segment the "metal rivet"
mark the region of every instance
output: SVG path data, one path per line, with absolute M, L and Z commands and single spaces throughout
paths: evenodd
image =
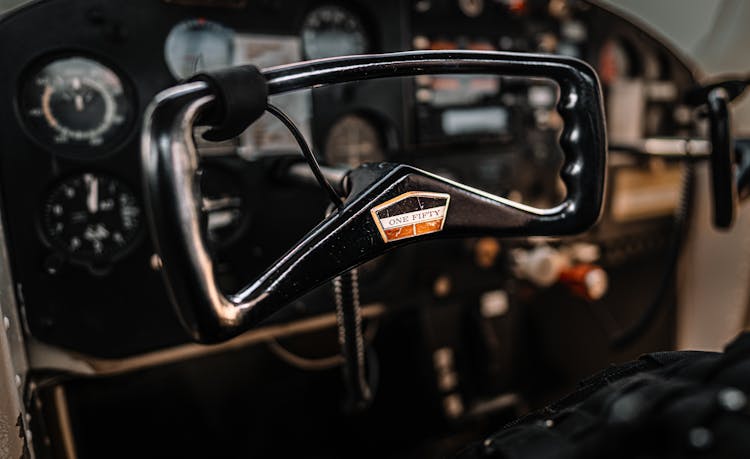
M 3 317 L 3 321 L 5 329 L 5 330 L 9 330 L 10 326 L 10 321 L 8 317 L 6 316 Z
M 717 395 L 718 401 L 721 407 L 728 411 L 738 411 L 744 408 L 747 403 L 747 397 L 743 392 L 735 388 L 724 388 Z
M 694 427 L 689 432 L 689 441 L 691 446 L 697 449 L 705 449 L 711 446 L 713 442 L 713 435 L 711 431 L 704 427 Z
M 554 427 L 555 423 L 554 420 L 550 419 L 546 419 L 544 423 L 545 427 L 550 428 Z

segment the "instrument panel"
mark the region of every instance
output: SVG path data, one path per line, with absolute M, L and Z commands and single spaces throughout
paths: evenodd
M 3 202 L 16 285 L 32 334 L 45 343 L 99 357 L 124 357 L 189 341 L 172 311 L 141 213 L 139 134 L 144 109 L 158 92 L 199 72 L 250 62 L 262 68 L 329 56 L 422 49 L 464 49 L 560 53 L 584 59 L 599 71 L 605 93 L 611 143 L 626 145 L 649 136 L 682 136 L 695 132 L 695 121 L 680 103 L 680 92 L 693 83 L 693 74 L 679 58 L 648 34 L 596 4 L 584 1 L 453 1 L 251 2 L 243 7 L 195 6 L 148 0 L 104 3 L 92 0 L 54 0 L 35 3 L 0 20 L 0 41 L 19 36 L 29 37 L 0 55 L 0 124 L 0 168 Z M 540 207 L 553 206 L 566 192 L 558 177 L 563 158 L 557 143 L 562 121 L 556 111 L 557 87 L 549 81 L 467 75 L 442 75 L 345 84 L 273 97 L 272 102 L 292 117 L 325 165 L 352 167 L 368 162 L 388 160 L 409 163 L 495 194 Z M 325 194 L 277 176 L 279 164 L 299 155 L 293 136 L 267 114 L 234 141 L 210 143 L 194 133 L 208 166 L 202 182 L 209 235 L 222 284 L 232 290 L 251 273 L 259 273 L 326 213 Z M 389 255 L 363 272 L 363 302 L 399 304 L 395 278 L 419 276 L 424 262 L 450 271 L 464 265 L 476 267 L 476 254 L 463 243 L 446 242 L 440 251 L 448 256 L 420 258 L 418 247 Z M 586 239 L 590 241 L 615 241 L 662 232 L 674 205 L 632 222 L 632 229 L 607 229 L 607 220 Z M 330 290 L 322 288 L 299 302 L 297 317 L 329 311 Z M 511 271 L 499 261 L 478 290 L 492 289 Z M 40 26 L 56 15 L 70 18 L 67 25 Z M 644 166 L 627 162 L 627 170 Z M 40 29 L 33 37 L 24 31 Z M 432 285 L 418 287 L 430 293 Z

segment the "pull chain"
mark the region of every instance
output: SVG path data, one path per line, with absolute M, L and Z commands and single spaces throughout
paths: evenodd
M 348 394 L 347 399 L 347 408 L 352 411 L 361 411 L 369 406 L 373 397 L 366 370 L 365 347 L 362 329 L 362 319 L 359 292 L 358 270 L 354 268 L 348 272 L 336 277 L 333 282 L 339 343 L 343 360 L 343 375 Z M 343 199 L 324 176 L 313 153 L 301 132 L 291 119 L 277 107 L 269 103 L 266 110 L 273 115 L 287 127 L 299 145 L 301 151 L 319 184 L 328 194 L 335 208 L 340 209 L 343 205 Z M 329 208 L 328 215 L 334 208 Z
M 333 279 L 339 342 L 344 359 L 343 374 L 348 393 L 347 407 L 352 411 L 360 411 L 366 408 L 372 400 L 372 393 L 366 372 L 365 350 L 362 329 L 361 307 L 359 299 L 359 291 L 358 270 L 355 268 Z

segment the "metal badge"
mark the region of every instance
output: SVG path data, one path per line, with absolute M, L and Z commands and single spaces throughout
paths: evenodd
M 408 192 L 381 204 L 371 209 L 371 214 L 385 243 L 441 231 L 447 214 L 450 198 L 450 194 L 426 192 Z

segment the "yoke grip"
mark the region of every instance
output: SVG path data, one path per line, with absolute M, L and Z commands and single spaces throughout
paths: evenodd
M 187 81 L 203 81 L 209 85 L 216 97 L 214 104 L 201 118 L 199 122 L 213 127 L 202 135 L 207 141 L 222 141 L 231 139 L 239 135 L 264 114 L 268 101 L 268 86 L 265 78 L 259 69 L 251 64 L 195 74 Z
M 163 262 L 166 285 L 186 329 L 197 341 L 218 342 L 255 327 L 290 302 L 332 278 L 387 251 L 420 240 L 448 237 L 494 236 L 499 237 L 557 236 L 579 233 L 591 227 L 599 218 L 602 206 L 606 172 L 606 134 L 600 85 L 595 71 L 583 61 L 563 56 L 514 53 L 464 51 L 424 51 L 330 58 L 258 70 L 246 66 L 213 73 L 213 82 L 198 81 L 171 88 L 159 94 L 146 112 L 142 142 L 145 206 L 155 246 Z M 350 192 L 342 207 L 330 215 L 262 273 L 237 292 L 229 295 L 219 289 L 200 222 L 202 198 L 197 177 L 201 160 L 193 142 L 192 127 L 206 112 L 216 118 L 217 130 L 210 138 L 219 138 L 242 130 L 253 116 L 259 116 L 267 96 L 311 87 L 370 79 L 412 76 L 426 74 L 477 74 L 554 79 L 561 91 L 557 108 L 565 123 L 559 141 L 566 158 L 560 174 L 568 190 L 565 201 L 551 208 L 540 209 L 518 203 L 403 164 L 382 163 L 360 167 L 349 174 Z M 414 218 L 424 210 L 431 223 L 400 230 L 402 225 L 382 222 L 391 217 Z M 231 107 L 247 104 L 238 116 Z M 240 102 L 240 98 L 249 98 L 253 102 Z M 423 207 L 423 197 L 431 204 Z M 256 80 L 263 77 L 265 86 Z

